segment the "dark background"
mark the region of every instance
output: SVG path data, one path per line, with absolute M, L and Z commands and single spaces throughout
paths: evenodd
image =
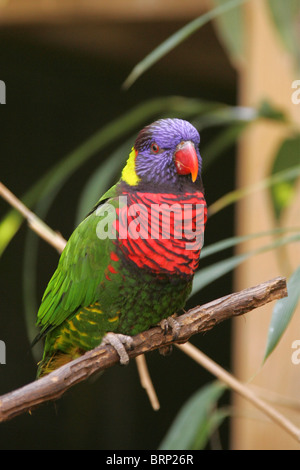
M 163 40 L 184 24 L 178 22 L 106 23 L 77 21 L 76 25 L 66 24 L 54 26 L 50 24 L 2 27 L 0 31 L 0 79 L 6 83 L 6 105 L 0 107 L 1 119 L 1 181 L 19 198 L 51 167 L 100 128 L 141 102 L 151 98 L 170 95 L 179 95 L 236 104 L 236 76 L 219 42 L 211 25 L 207 25 L 163 59 L 138 80 L 130 90 L 125 92 L 120 89 L 122 83 L 134 65 Z M 179 351 L 175 349 L 170 357 L 161 357 L 156 350 L 145 357 L 162 408 L 156 412 L 152 410 L 145 392 L 140 385 L 135 362 L 126 367 L 117 366 L 108 370 L 97 380 L 89 380 L 76 386 L 57 401 L 43 405 L 30 414 L 25 414 L 0 425 L 0 449 L 156 449 L 180 408 L 193 392 L 215 378 Z M 22 284 L 23 257 L 27 228 L 24 224 L 4 253 L 1 260 L 0 301 L 0 339 L 6 343 L 6 365 L 0 365 L 0 394 L 4 394 L 34 380 L 37 360 L 32 353 L 26 325 Z M 90 160 L 67 181 L 54 200 L 45 218 L 47 223 L 68 238 L 74 228 L 77 205 L 83 185 L 102 160 L 109 157 L 116 146 L 111 145 Z M 231 149 L 219 157 L 203 176 L 208 205 L 233 188 L 235 180 L 235 151 Z M 225 322 L 205 335 L 194 336 L 190 341 L 226 369 L 230 369 L 231 323 Z M 58 260 L 58 256 L 54 249 L 39 241 L 36 294 L 37 305 Z M 204 244 L 209 245 L 233 234 L 234 222 L 234 210 L 230 207 L 208 220 Z M 207 302 L 232 292 L 232 277 L 227 274 L 189 300 L 188 307 Z M 228 421 L 220 428 L 220 442 L 225 449 L 228 445 L 229 433 Z M 217 129 L 202 132 L 200 148 L 213 140 Z M 199 267 L 228 256 L 231 252 L 227 251 L 214 257 L 205 258 Z M 8 212 L 8 204 L 0 199 L 1 218 Z M 228 404 L 230 397 L 226 393 L 220 403 Z

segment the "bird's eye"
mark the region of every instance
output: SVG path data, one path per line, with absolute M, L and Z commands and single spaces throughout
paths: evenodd
M 152 153 L 157 154 L 160 150 L 159 146 L 155 143 L 152 143 L 150 148 L 151 148 Z

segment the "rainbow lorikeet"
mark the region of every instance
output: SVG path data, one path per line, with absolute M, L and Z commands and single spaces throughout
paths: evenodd
M 37 316 L 37 324 L 41 329 L 36 340 L 45 337 L 44 356 L 39 364 L 37 376 L 41 377 L 98 345 L 103 341 L 112 343 L 118 351 L 117 345 L 121 343 L 129 344 L 131 336 L 159 323 L 184 307 L 186 300 L 190 293 L 194 274 L 198 266 L 206 217 L 206 206 L 201 175 L 201 159 L 198 147 L 200 140 L 199 133 L 189 122 L 179 119 L 161 119 L 149 125 L 140 131 L 118 182 L 104 194 L 94 208 L 72 234 L 61 255 L 58 265 L 44 293 Z M 120 352 L 121 362 L 127 362 L 126 351 L 123 358 Z

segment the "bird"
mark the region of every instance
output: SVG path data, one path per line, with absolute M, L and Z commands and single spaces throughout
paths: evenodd
M 37 379 L 41 378 L 101 344 L 110 344 L 118 351 L 121 365 L 129 362 L 127 350 L 132 346 L 132 336 L 159 324 L 164 328 L 176 327 L 176 316 L 184 307 L 191 291 L 194 275 L 198 267 L 207 215 L 207 210 L 201 173 L 202 161 L 199 150 L 200 136 L 196 128 L 188 121 L 177 118 L 164 118 L 147 125 L 138 133 L 117 183 L 106 192 L 72 233 L 61 255 L 56 269 L 45 290 L 37 314 L 38 334 L 32 344 L 44 339 L 43 357 L 37 366 Z

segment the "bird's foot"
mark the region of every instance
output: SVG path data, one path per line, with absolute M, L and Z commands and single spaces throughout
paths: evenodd
M 162 320 L 161 321 L 159 324 L 165 335 L 167 334 L 169 329 L 171 329 L 173 337 L 173 338 L 175 341 L 178 337 L 180 330 L 181 327 L 179 323 L 174 316 L 171 316 L 167 318 Z
M 101 345 L 103 345 L 107 344 L 113 346 L 120 358 L 120 364 L 125 365 L 129 364 L 129 357 L 127 352 L 125 348 L 132 349 L 133 339 L 131 336 L 109 332 L 104 336 L 102 340 Z
M 180 329 L 181 328 L 179 322 L 173 317 L 175 316 L 171 316 L 167 318 L 162 320 L 159 324 L 165 335 L 166 335 L 169 329 L 171 329 L 173 336 L 173 338 L 175 341 L 178 337 Z M 159 353 L 164 356 L 170 355 L 172 351 L 172 345 L 167 345 L 160 348 L 159 349 Z

